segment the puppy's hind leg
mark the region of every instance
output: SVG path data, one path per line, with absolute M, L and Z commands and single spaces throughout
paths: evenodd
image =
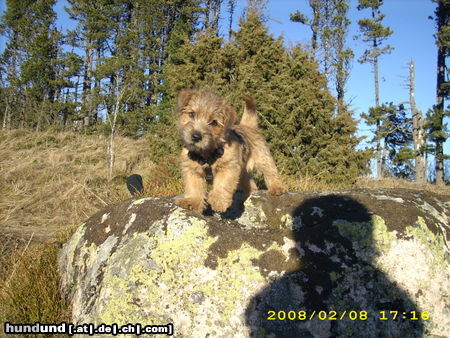
M 255 182 L 252 177 L 248 172 L 244 171 L 243 171 L 240 178 L 239 183 L 238 190 L 242 191 L 243 195 L 243 198 L 246 199 L 254 192 L 258 190 L 258 189 Z
M 286 188 L 282 182 L 274 161 L 266 144 L 260 145 L 258 149 L 252 155 L 252 160 L 254 161 L 256 169 L 260 171 L 264 175 L 264 179 L 267 186 L 269 195 L 281 195 L 286 192 Z

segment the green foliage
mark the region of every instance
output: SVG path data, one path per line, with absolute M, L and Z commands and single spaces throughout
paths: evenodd
M 43 124 L 51 124 L 55 118 L 57 113 L 53 104 L 55 100 L 55 95 L 61 85 L 62 81 L 59 71 L 58 55 L 61 43 L 61 35 L 55 27 L 56 14 L 53 9 L 56 0 L 39 0 L 35 1 L 7 1 L 8 6 L 1 19 L 1 28 L 2 34 L 10 38 L 0 59 L 1 71 L 9 87 L 5 88 L 5 104 L 11 111 L 11 124 L 17 126 L 18 121 L 29 126 L 38 128 Z M 13 107 L 21 112 L 21 116 L 12 110 Z
M 377 107 L 371 107 L 368 113 L 360 114 L 369 126 L 374 126 L 376 128 L 372 142 L 374 142 L 382 144 L 384 157 L 383 159 L 384 170 L 386 170 L 393 176 L 401 178 L 414 179 L 414 164 L 415 154 L 413 148 L 413 141 L 412 137 L 413 131 L 412 119 L 407 113 L 403 105 L 396 106 L 391 103 L 387 103 Z
M 436 98 L 437 104 L 428 113 L 428 125 L 430 140 L 435 143 L 432 151 L 435 155 L 436 182 L 443 185 L 444 179 L 444 159 L 448 157 L 444 153 L 444 149 L 443 145 L 447 138 L 447 128 L 444 119 L 449 113 L 446 109 L 446 102 L 450 96 L 450 83 L 448 80 L 448 69 L 446 65 L 447 58 L 450 56 L 450 26 L 449 22 L 450 14 L 450 1 L 446 0 L 435 0 L 437 7 L 435 11 L 435 18 L 437 29 L 436 37 L 437 51 L 437 67 Z
M 359 139 L 355 138 L 356 124 L 348 112 L 340 117 L 334 117 L 335 101 L 326 88 L 326 79 L 317 69 L 317 65 L 299 45 L 291 50 L 286 50 L 281 39 L 274 39 L 268 32 L 259 14 L 250 10 L 247 18 L 241 20 L 239 30 L 234 33 L 233 39 L 226 43 L 208 31 L 197 35 L 191 43 L 185 42 L 178 54 L 178 64 L 172 65 L 168 71 L 169 87 L 173 90 L 171 97 L 175 96 L 177 90 L 187 87 L 207 87 L 228 98 L 234 107 L 242 111 L 243 103 L 242 94 L 249 93 L 257 99 L 260 125 L 281 171 L 286 174 L 298 176 L 309 174 L 330 182 L 351 181 L 366 170 L 369 153 L 356 151 Z
M 345 85 L 349 76 L 350 65 L 354 56 L 353 51 L 345 46 L 345 42 L 350 22 L 347 16 L 349 7 L 348 0 L 308 0 L 314 16 L 310 19 L 298 10 L 290 15 L 291 21 L 302 23 L 310 27 L 312 31 L 312 52 L 314 57 L 320 65 L 322 70 L 325 74 L 329 83 L 333 83 L 336 90 L 336 96 L 339 102 L 338 111 L 340 112 L 344 102 Z
M 444 118 L 450 115 L 450 110 L 440 110 L 437 106 L 433 106 L 433 109 L 428 110 L 425 128 L 427 129 L 427 137 L 432 143 L 427 146 L 427 152 L 434 154 L 438 159 L 442 161 L 446 159 L 450 158 L 450 156 L 443 154 L 443 144 L 446 140 L 448 136 L 449 131 L 447 123 L 444 122 Z
M 360 63 L 373 62 L 380 56 L 384 54 L 389 54 L 393 48 L 389 45 L 380 48 L 382 44 L 389 36 L 393 34 L 393 31 L 388 27 L 383 26 L 382 21 L 386 16 L 380 12 L 380 7 L 384 2 L 381 0 L 359 0 L 358 10 L 371 9 L 372 14 L 370 19 L 368 18 L 359 20 L 358 23 L 360 30 L 360 38 L 371 47 L 366 49 L 363 54 L 358 60 Z

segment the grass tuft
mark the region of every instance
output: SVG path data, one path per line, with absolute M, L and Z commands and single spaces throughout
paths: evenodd
M 4 280 L 0 281 L 0 303 L 3 305 L 0 309 L 0 317 L 2 322 L 21 323 L 25 323 L 34 324 L 35 322 L 46 323 L 59 323 L 64 321 L 68 322 L 70 318 L 70 312 L 60 295 L 59 288 L 59 279 L 56 262 L 59 247 L 54 244 L 39 244 L 41 245 L 26 246 L 21 250 L 17 250 L 10 259 L 12 263 L 6 271 Z

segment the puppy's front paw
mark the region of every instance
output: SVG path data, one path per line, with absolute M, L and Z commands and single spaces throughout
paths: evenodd
M 223 212 L 225 212 L 230 206 L 232 201 L 233 200 L 224 198 L 223 194 L 216 193 L 213 191 L 211 191 L 208 196 L 208 202 L 211 207 L 214 211 L 222 213 Z
M 278 183 L 270 186 L 268 190 L 268 194 L 271 195 L 276 196 L 284 194 L 287 191 L 283 184 L 279 183 Z
M 205 203 L 202 199 L 198 199 L 192 198 L 186 197 L 188 198 L 176 198 L 174 202 L 175 202 L 175 204 L 185 209 L 191 210 L 195 211 L 199 213 L 202 213 L 205 207 Z

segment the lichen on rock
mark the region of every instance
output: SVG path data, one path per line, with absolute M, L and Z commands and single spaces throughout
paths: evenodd
M 449 331 L 449 254 L 447 242 L 449 212 L 448 197 L 407 191 L 354 190 L 341 192 L 313 193 L 290 193 L 276 198 L 259 192 L 245 201 L 244 208 L 213 216 L 198 215 L 175 206 L 171 198 L 152 197 L 128 200 L 106 208 L 87 220 L 64 246 L 59 256 L 62 290 L 72 307 L 72 321 L 77 324 L 88 323 L 162 325 L 173 322 L 175 336 L 184 337 L 265 337 L 321 337 L 334 336 L 359 337 L 444 335 Z M 393 319 L 391 311 L 397 311 L 397 318 Z

